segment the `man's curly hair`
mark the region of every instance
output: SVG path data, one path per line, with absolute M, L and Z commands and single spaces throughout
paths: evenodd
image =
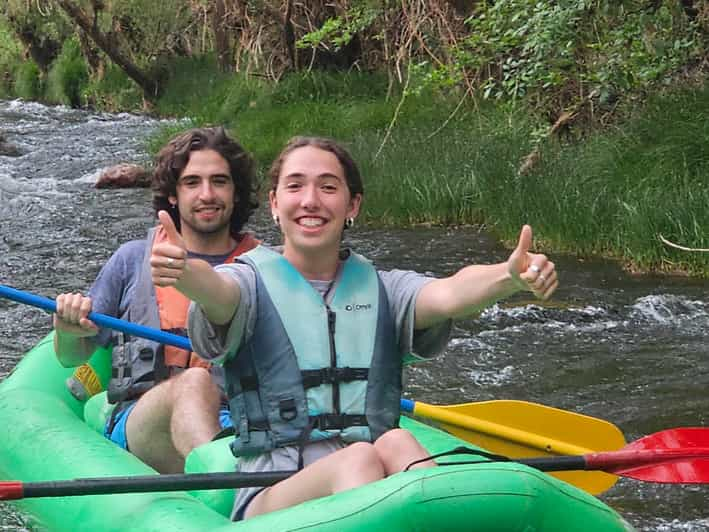
M 208 149 L 218 152 L 229 164 L 230 174 L 235 187 L 234 196 L 234 210 L 231 217 L 230 226 L 232 234 L 239 234 L 253 212 L 258 206 L 254 161 L 242 146 L 230 136 L 222 126 L 191 129 L 172 138 L 158 153 L 152 178 L 153 206 L 156 216 L 159 210 L 164 210 L 170 214 L 177 229 L 181 229 L 180 216 L 177 208 L 170 204 L 168 200 L 170 196 L 177 196 L 176 188 L 178 180 L 188 163 L 191 152 Z

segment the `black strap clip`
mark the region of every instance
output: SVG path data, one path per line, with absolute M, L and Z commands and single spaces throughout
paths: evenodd
M 325 384 L 334 384 L 342 382 L 349 382 L 357 380 L 367 380 L 369 368 L 335 367 L 326 367 L 321 369 L 309 370 L 302 370 L 301 373 L 303 383 L 303 387 L 307 389 Z

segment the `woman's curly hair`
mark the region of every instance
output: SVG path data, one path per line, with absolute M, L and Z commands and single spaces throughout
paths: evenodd
M 234 196 L 234 210 L 231 217 L 230 226 L 232 234 L 238 234 L 258 206 L 254 160 L 238 142 L 231 138 L 223 127 L 207 127 L 191 129 L 172 138 L 157 154 L 155 167 L 152 178 L 153 206 L 156 216 L 159 210 L 164 210 L 170 214 L 177 229 L 181 230 L 179 210 L 168 201 L 170 196 L 177 197 L 176 188 L 178 180 L 188 163 L 191 152 L 200 150 L 209 149 L 216 151 L 228 162 L 231 177 L 235 187 Z

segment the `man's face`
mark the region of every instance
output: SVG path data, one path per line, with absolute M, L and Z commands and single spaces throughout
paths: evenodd
M 234 186 L 228 162 L 216 151 L 209 149 L 204 149 L 191 152 L 188 163 L 179 177 L 176 188 L 176 196 L 169 197 L 169 202 L 179 208 L 182 235 L 198 237 L 210 236 L 229 231 L 230 220 L 234 209 Z

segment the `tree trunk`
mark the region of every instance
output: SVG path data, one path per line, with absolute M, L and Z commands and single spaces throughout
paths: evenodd
M 127 76 L 137 83 L 143 91 L 144 98 L 149 101 L 155 101 L 159 94 L 159 85 L 157 81 L 144 73 L 141 69 L 131 62 L 110 39 L 97 28 L 87 14 L 78 6 L 70 0 L 57 0 L 58 3 L 66 13 L 95 43 L 99 47 L 106 53 L 109 58 L 125 72 Z
M 298 70 L 297 56 L 295 48 L 295 33 L 292 18 L 292 0 L 287 0 L 286 11 L 284 19 L 284 39 L 289 58 L 291 64 L 291 68 L 294 72 Z
M 222 72 L 230 72 L 233 68 L 231 57 L 230 40 L 227 32 L 225 28 L 225 22 L 226 10 L 224 0 L 214 0 L 214 6 L 211 14 L 212 24 L 212 28 L 215 39 L 215 50 L 219 67 Z

